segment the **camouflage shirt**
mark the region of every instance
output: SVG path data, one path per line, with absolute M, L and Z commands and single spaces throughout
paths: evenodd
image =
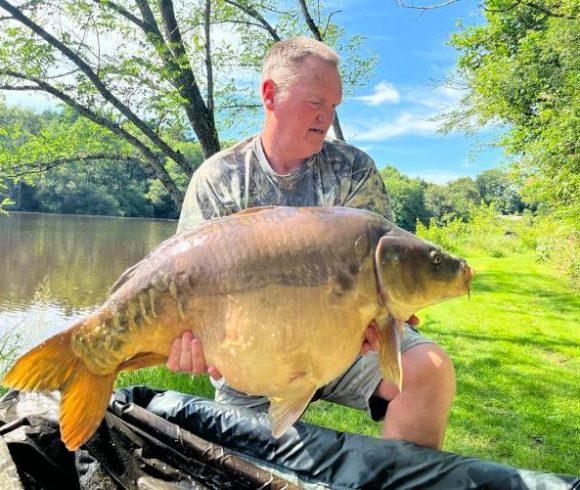
M 268 163 L 262 147 L 260 135 L 256 135 L 231 148 L 217 153 L 203 163 L 193 175 L 186 194 L 178 226 L 177 233 L 181 232 L 205 220 L 229 215 L 245 208 L 270 205 L 297 206 L 345 206 L 370 210 L 392 220 L 389 198 L 384 184 L 372 159 L 359 149 L 340 141 L 325 141 L 322 150 L 305 161 L 301 167 L 289 174 L 281 175 L 275 173 Z

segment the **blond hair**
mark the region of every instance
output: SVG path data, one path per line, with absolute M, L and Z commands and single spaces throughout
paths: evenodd
M 297 77 L 299 68 L 304 60 L 310 57 L 322 60 L 332 65 L 338 69 L 339 61 L 339 57 L 335 51 L 322 42 L 316 40 L 305 36 L 300 36 L 277 42 L 269 50 L 265 56 L 262 67 L 262 80 L 272 79 L 283 94 Z

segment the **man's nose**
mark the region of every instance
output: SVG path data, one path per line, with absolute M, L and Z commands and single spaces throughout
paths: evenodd
M 321 110 L 317 116 L 317 122 L 321 123 L 322 124 L 328 124 L 328 125 L 332 124 L 335 114 L 334 108 L 329 110 Z

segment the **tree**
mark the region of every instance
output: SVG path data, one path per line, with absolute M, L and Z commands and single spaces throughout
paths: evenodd
M 483 202 L 488 206 L 493 203 L 497 211 L 504 214 L 511 214 L 523 211 L 525 206 L 520 196 L 519 190 L 510 177 L 508 171 L 500 168 L 494 168 L 481 172 L 476 178 L 476 183 Z
M 506 124 L 508 128 L 500 142 L 508 152 L 518 158 L 515 167 L 519 174 L 523 187 L 522 191 L 527 200 L 533 202 L 543 201 L 553 207 L 566 206 L 573 208 L 576 218 L 580 215 L 580 92 L 580 57 L 577 50 L 580 45 L 580 4 L 575 0 L 542 0 L 526 1 L 502 0 L 487 0 L 482 4 L 487 24 L 466 28 L 452 37 L 451 44 L 459 50 L 458 70 L 469 89 L 460 110 L 451 115 L 448 127 L 461 127 L 467 129 L 493 123 Z
M 424 222 L 428 222 L 428 214 L 425 204 L 425 197 L 424 193 L 426 184 L 419 179 L 413 179 L 400 173 L 394 166 L 388 166 L 381 170 L 381 175 L 389 192 L 392 211 L 397 225 L 407 230 L 415 232 L 417 220 Z
M 426 210 L 441 223 L 457 218 L 468 220 L 471 206 L 480 204 L 481 198 L 479 191 L 473 179 L 469 177 L 462 177 L 445 185 L 429 184 L 425 191 Z
M 321 7 L 319 2 L 302 0 L 286 9 L 269 0 L 195 0 L 191 2 L 164 0 L 153 2 L 146 0 L 80 0 L 16 1 L 0 0 L 0 35 L 0 89 L 41 91 L 49 94 L 116 138 L 122 160 L 129 158 L 137 160 L 165 186 L 177 204 L 181 203 L 184 191 L 167 167 L 172 164 L 187 179 L 195 168 L 177 146 L 176 141 L 197 140 L 206 159 L 220 149 L 219 127 L 240 119 L 259 106 L 255 95 L 249 95 L 250 83 L 245 84 L 231 74 L 242 70 L 245 75 L 255 72 L 264 53 L 274 41 L 298 34 L 308 34 L 335 46 L 345 59 L 343 74 L 347 90 L 365 79 L 374 59 L 357 56 L 362 39 L 359 35 L 348 39 L 341 28 L 330 19 L 337 13 Z M 227 25 L 228 32 L 240 39 L 238 48 L 226 37 L 217 40 L 216 28 Z M 36 166 L 53 164 L 42 153 L 23 160 Z M 79 156 L 73 150 L 66 158 Z M 88 161 L 91 153 L 83 151 Z M 336 132 L 341 134 L 338 122 Z

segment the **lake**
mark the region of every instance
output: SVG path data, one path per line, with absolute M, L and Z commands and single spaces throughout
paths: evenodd
M 70 322 L 92 311 L 103 302 L 110 287 L 125 269 L 138 261 L 159 243 L 174 234 L 178 222 L 171 220 L 161 220 L 13 212 L 7 217 L 0 216 L 0 350 L 2 346 L 1 339 L 16 346 L 19 351 L 23 351 L 66 327 Z

